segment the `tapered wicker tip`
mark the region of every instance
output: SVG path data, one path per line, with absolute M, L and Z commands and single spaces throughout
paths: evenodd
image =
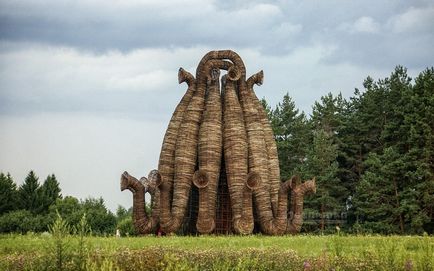
M 208 186 L 209 180 L 206 172 L 202 170 L 199 170 L 195 172 L 193 176 L 193 182 L 195 186 L 199 188 L 204 188 Z
M 293 175 L 291 178 L 291 188 L 294 188 L 302 183 L 301 182 L 300 176 L 296 175 Z
M 256 85 L 261 86 L 263 84 L 264 78 L 264 73 L 262 69 L 261 71 L 260 71 L 256 74 L 255 83 Z
M 185 82 L 190 86 L 195 80 L 194 76 L 192 74 L 185 70 L 181 67 L 179 70 L 178 75 L 178 80 L 179 84 Z
M 185 82 L 186 78 L 185 74 L 185 70 L 181 67 L 180 66 L 178 73 L 178 81 L 180 85 L 182 83 Z
M 141 177 L 139 181 L 140 181 L 141 184 L 142 182 L 143 186 L 146 182 L 147 184 L 148 178 L 144 177 Z
M 312 193 L 316 193 L 316 180 L 315 176 L 312 180 L 309 180 L 302 184 L 306 186 L 306 190 L 305 190 L 307 194 Z
M 315 176 L 312 180 L 312 184 L 313 188 L 312 192 L 315 193 L 316 193 L 316 178 Z
M 121 180 L 120 184 L 121 188 L 121 191 L 125 191 L 123 190 L 127 189 L 128 183 L 128 179 L 129 175 L 127 171 L 124 171 L 122 175 L 121 176 Z
M 161 184 L 162 180 L 161 174 L 160 174 L 158 170 L 154 169 L 153 171 L 152 169 L 148 175 L 148 177 L 149 181 L 155 183 L 157 187 Z

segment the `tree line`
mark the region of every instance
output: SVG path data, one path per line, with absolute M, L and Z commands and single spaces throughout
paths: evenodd
M 103 198 L 88 198 L 80 200 L 72 196 L 62 196 L 59 182 L 54 174 L 49 175 L 40 185 L 39 180 L 34 171 L 30 171 L 21 186 L 17 186 L 12 177 L 9 173 L 5 174 L 0 172 L 0 232 L 6 233 L 11 232 L 23 233 L 32 232 L 45 232 L 49 230 L 49 226 L 54 223 L 59 215 L 63 218 L 68 225 L 73 226 L 79 225 L 82 218 L 85 217 L 93 233 L 99 235 L 111 235 L 115 233 L 116 228 L 120 228 L 123 234 L 134 234 L 131 217 L 131 210 L 127 210 L 123 207 L 119 206 L 115 214 L 106 208 Z
M 317 193 L 305 199 L 305 220 L 303 231 L 332 231 L 337 226 L 344 227 L 347 231 L 390 234 L 416 234 L 424 232 L 433 233 L 434 223 L 434 68 L 428 68 L 422 72 L 413 80 L 409 77 L 405 68 L 398 65 L 389 77 L 375 81 L 370 76 L 364 80 L 363 90 L 356 89 L 352 97 L 345 99 L 340 95 L 327 94 L 313 105 L 312 112 L 309 116 L 297 109 L 292 98 L 287 93 L 275 108 L 271 108 L 264 98 L 262 101 L 271 121 L 278 149 L 282 181 L 288 179 L 293 175 L 299 175 L 306 180 L 315 176 L 317 181 Z
M 274 109 L 270 107 L 264 98 L 262 102 L 271 122 L 277 144 L 282 181 L 288 180 L 292 175 L 299 175 L 305 180 L 317 177 L 317 193 L 305 198 L 305 218 L 302 231 L 307 232 L 334 232 L 337 226 L 348 232 L 361 233 L 408 234 L 433 233 L 434 229 L 434 67 L 428 68 L 413 79 L 409 77 L 405 68 L 398 65 L 389 77 L 375 81 L 370 76 L 364 80 L 363 90 L 356 89 L 352 97 L 346 99 L 339 95 L 327 94 L 314 103 L 311 114 L 307 115 L 296 108 L 294 101 L 287 93 Z M 102 198 L 80 200 L 70 196 L 62 197 L 59 183 L 54 175 L 49 175 L 41 185 L 34 172 L 30 171 L 22 185 L 18 187 L 9 174 L 0 173 L 0 232 L 46 231 L 48 225 L 54 221 L 58 212 L 71 225 L 77 224 L 84 212 L 94 233 L 111 234 L 119 227 L 123 233 L 134 234 L 131 218 L 131 211 L 120 206 L 114 215 L 107 209 Z

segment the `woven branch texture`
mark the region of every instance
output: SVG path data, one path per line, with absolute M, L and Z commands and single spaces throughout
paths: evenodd
M 140 234 L 147 234 L 155 232 L 192 234 L 197 233 L 206 234 L 223 232 L 227 233 L 248 234 L 259 232 L 270 235 L 293 234 L 300 232 L 303 221 L 303 201 L 305 195 L 316 191 L 315 179 L 301 183 L 296 176 L 285 182 L 281 182 L 276 143 L 267 114 L 254 92 L 253 85 L 262 85 L 264 76 L 262 70 L 246 79 L 246 68 L 240 56 L 231 50 L 210 51 L 201 59 L 196 70 L 196 77 L 181 68 L 178 74 L 179 83 L 187 82 L 188 88 L 174 112 L 170 121 L 164 137 L 157 170 L 151 171 L 147 178 L 143 177 L 139 180 L 125 172 L 121 175 L 121 190 L 129 189 L 133 194 L 133 220 L 136 231 Z M 148 216 L 145 211 L 145 195 L 147 191 L 151 196 L 152 213 Z M 287 202 L 290 193 L 292 202 Z M 190 228 L 194 229 L 187 232 L 183 229 Z M 221 70 L 227 72 L 221 76 Z

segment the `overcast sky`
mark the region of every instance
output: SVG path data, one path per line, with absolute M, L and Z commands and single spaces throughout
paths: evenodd
M 264 85 L 256 88 L 257 96 L 266 98 L 273 107 L 288 91 L 300 109 L 309 113 L 313 102 L 329 92 L 349 97 L 368 75 L 376 79 L 387 77 L 397 64 L 405 66 L 413 77 L 426 68 L 434 65 L 434 1 L 350 1 L 346 0 L 312 1 L 224 1 L 200 0 L 181 1 L 97 0 L 84 1 L 80 0 L 63 1 L 55 0 L 0 0 L 0 171 L 11 173 L 17 183 L 21 184 L 29 171 L 33 169 L 43 182 L 48 174 L 54 173 L 60 182 L 63 195 L 70 195 L 81 198 L 102 196 L 112 211 L 120 204 L 128 208 L 133 204 L 131 192 L 120 192 L 119 179 L 124 170 L 137 177 L 146 176 L 150 170 L 157 168 L 159 152 L 166 127 L 173 111 L 188 86 L 177 84 L 177 71 L 180 66 L 193 73 L 202 56 L 210 50 L 231 49 L 239 53 L 246 65 L 248 76 L 262 69 L 265 75 Z

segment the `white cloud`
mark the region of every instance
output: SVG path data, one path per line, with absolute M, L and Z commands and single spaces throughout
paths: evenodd
M 128 113 L 132 111 L 139 113 L 158 115 L 163 111 L 167 115 L 186 89 L 186 84 L 179 85 L 177 75 L 180 66 L 194 74 L 195 67 L 206 50 L 202 48 L 178 49 L 142 49 L 124 53 L 117 51 L 111 51 L 104 54 L 95 54 L 70 48 L 31 44 L 19 44 L 15 46 L 12 44 L 0 46 L 0 64 L 2 68 L 0 72 L 0 81 L 1 85 L 0 94 L 1 100 L 16 111 L 32 110 L 35 105 L 38 111 L 71 111 L 82 110 L 111 112 L 116 111 Z M 164 104 L 158 101 L 163 98 Z M 149 105 L 143 106 L 144 101 Z
M 300 33 L 301 32 L 303 27 L 302 26 L 301 24 L 294 24 L 287 22 L 285 22 L 273 27 L 273 34 L 277 37 L 284 37 L 289 36 Z
M 354 24 L 354 30 L 358 32 L 377 33 L 379 30 L 379 25 L 373 18 L 369 17 L 362 17 L 358 19 L 357 19 Z
M 348 22 L 343 23 L 338 26 L 338 30 L 342 30 L 351 33 L 378 33 L 380 30 L 380 25 L 373 18 L 366 16 L 364 16 L 359 18 L 352 23 L 348 23 Z
M 388 20 L 388 25 L 393 31 L 397 33 L 406 32 L 419 32 L 428 31 L 432 33 L 434 25 L 434 6 L 428 6 L 430 7 L 417 8 L 411 7 L 403 13 L 397 15 Z

